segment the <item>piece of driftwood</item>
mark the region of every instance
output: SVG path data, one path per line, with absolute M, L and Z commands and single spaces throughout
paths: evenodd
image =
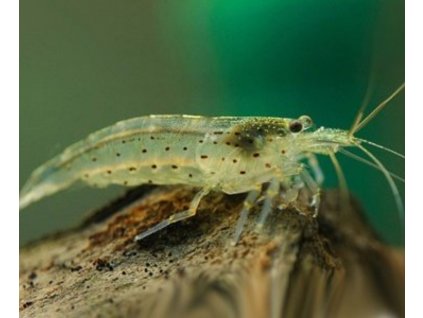
M 283 211 L 274 210 L 263 231 L 256 233 L 255 222 L 260 203 L 249 217 L 250 221 L 236 246 L 230 245 L 244 195 L 231 196 L 213 193 L 204 198 L 195 217 L 169 227 L 137 244 L 132 239 L 136 234 L 175 212 L 186 208 L 194 193 L 192 189 L 183 187 L 137 189 L 124 198 L 97 212 L 79 228 L 35 242 L 20 250 L 20 313 L 22 317 L 281 317 L 404 317 L 404 251 L 389 247 L 380 242 L 363 220 L 358 206 L 354 203 L 348 212 L 340 212 L 338 191 L 324 192 L 320 213 L 315 219 L 299 205 Z

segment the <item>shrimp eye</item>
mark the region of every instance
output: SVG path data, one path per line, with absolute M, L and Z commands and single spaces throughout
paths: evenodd
M 298 120 L 292 120 L 289 125 L 289 129 L 292 133 L 296 133 L 301 132 L 303 128 L 303 124 Z

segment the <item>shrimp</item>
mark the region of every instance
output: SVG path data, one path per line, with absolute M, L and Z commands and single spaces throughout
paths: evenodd
M 87 138 L 72 145 L 58 155 L 35 170 L 20 192 L 20 210 L 39 200 L 67 188 L 79 180 L 93 187 L 104 187 L 111 184 L 130 186 L 145 184 L 168 185 L 182 184 L 200 188 L 199 192 L 195 195 L 187 210 L 178 212 L 134 238 L 138 241 L 170 225 L 195 215 L 201 199 L 211 191 L 219 191 L 229 194 L 247 193 L 232 241 L 234 245 L 238 241 L 251 209 L 259 199 L 263 185 L 268 184 L 263 196 L 263 203 L 256 227 L 261 228 L 272 210 L 276 196 L 282 201 L 282 206 L 286 206 L 296 200 L 299 190 L 306 189 L 310 194 L 310 205 L 317 216 L 320 199 L 320 188 L 323 181 L 323 175 L 315 155 L 329 156 L 337 172 L 341 187 L 346 190 L 346 181 L 335 155 L 338 151 L 373 166 L 384 174 L 393 192 L 399 211 L 403 211 L 403 204 L 392 174 L 384 166 L 362 143 L 369 144 L 402 156 L 394 151 L 354 136 L 356 132 L 362 128 L 404 88 L 404 84 L 363 119 L 364 108 L 360 110 L 350 130 L 335 129 L 321 127 L 316 130 L 310 117 L 302 116 L 297 119 L 270 117 L 210 117 L 183 115 L 153 115 L 125 120 L 91 134 Z M 362 151 L 372 162 L 348 152 L 346 147 L 355 147 Z

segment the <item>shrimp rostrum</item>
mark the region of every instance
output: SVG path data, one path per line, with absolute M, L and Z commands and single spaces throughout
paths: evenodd
M 323 128 L 315 129 L 310 117 L 302 116 L 297 119 L 266 117 L 210 117 L 179 115 L 152 115 L 122 121 L 89 135 L 86 139 L 76 143 L 34 171 L 20 193 L 20 209 L 51 194 L 67 188 L 78 181 L 97 187 L 104 187 L 111 184 L 134 186 L 148 183 L 162 185 L 182 184 L 200 188 L 186 211 L 179 211 L 134 238 L 140 240 L 175 222 L 194 216 L 201 199 L 211 191 L 220 191 L 228 194 L 247 193 L 233 239 L 234 244 L 238 241 L 250 210 L 260 198 L 263 202 L 257 224 L 259 228 L 263 226 L 276 200 L 286 206 L 296 199 L 299 191 L 305 188 L 310 195 L 309 205 L 316 216 L 319 211 L 320 185 L 324 179 L 315 155 L 328 155 L 332 161 L 342 186 L 346 182 L 335 155 L 339 152 L 373 166 L 385 175 L 393 192 L 399 211 L 403 211 L 402 202 L 393 178 L 398 177 L 387 170 L 383 165 L 363 144 L 379 145 L 354 137 L 355 133 L 365 125 L 395 96 L 403 89 L 403 85 L 363 119 L 363 110 L 359 112 L 350 130 Z M 368 160 L 349 152 L 348 147 L 359 148 Z M 266 187 L 261 197 L 262 188 L 265 183 Z M 396 152 L 384 147 L 386 151 Z

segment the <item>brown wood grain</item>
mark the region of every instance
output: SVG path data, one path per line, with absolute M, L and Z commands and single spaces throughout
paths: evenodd
M 210 194 L 201 202 L 198 214 L 185 222 L 175 224 L 137 244 L 131 241 L 136 234 L 174 212 L 183 210 L 189 203 L 194 193 L 193 189 L 183 187 L 161 188 L 137 190 L 97 213 L 78 228 L 40 240 L 22 248 L 20 252 L 20 316 L 25 317 L 278 317 L 371 317 L 387 315 L 404 317 L 404 251 L 384 245 L 364 222 L 358 205 L 354 203 L 350 211 L 340 211 L 338 191 L 324 192 L 320 214 L 316 219 L 309 213 L 302 213 L 301 201 L 289 210 L 273 212 L 263 232 L 257 233 L 254 228 L 258 208 L 249 217 L 250 221 L 238 244 L 232 247 L 229 242 L 234 231 L 244 195 L 231 196 L 215 193 Z

